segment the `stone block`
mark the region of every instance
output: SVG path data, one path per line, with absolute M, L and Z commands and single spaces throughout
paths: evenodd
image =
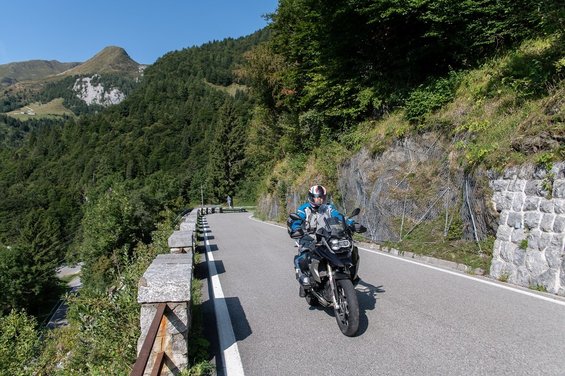
M 502 205 L 502 194 L 499 192 L 494 192 L 492 198 L 492 202 L 493 206 L 497 212 L 501 212 L 503 210 Z
M 525 262 L 527 251 L 518 247 L 515 247 L 514 250 L 512 263 L 518 267 L 525 265 Z
M 564 254 L 565 254 L 565 249 L 564 245 L 565 241 L 565 233 L 556 233 L 551 236 L 551 239 L 548 245 L 549 246 L 553 246 L 561 249 Z
M 511 235 L 511 241 L 516 244 L 519 245 L 522 240 L 526 239 L 527 235 L 524 229 L 520 228 L 513 231 Z
M 565 198 L 565 179 L 561 179 L 559 180 L 555 180 L 553 184 L 553 188 L 552 197 L 561 199 Z
M 542 217 L 542 213 L 531 211 L 533 212 L 526 212 L 524 215 L 524 227 L 527 229 L 533 229 L 538 228 Z
M 510 212 L 508 218 L 507 225 L 515 229 L 517 229 L 522 228 L 523 214 L 519 212 Z
M 550 268 L 559 268 L 563 259 L 563 251 L 561 247 L 558 247 L 550 245 L 545 250 L 545 256 L 547 263 Z
M 192 267 L 193 258 L 192 253 L 188 253 L 176 254 L 168 253 L 170 254 L 161 254 L 157 255 L 155 259 L 153 260 L 152 265 L 167 264 L 187 264 Z
M 530 231 L 529 230 L 528 239 L 528 248 L 534 250 L 539 250 L 539 247 L 541 235 L 541 231 L 538 229 L 534 229 Z
M 516 268 L 512 274 L 510 275 L 509 282 L 518 285 L 527 287 L 528 285 L 529 287 L 531 277 L 530 273 L 526 267 L 527 266 L 521 266 L 517 268 Z
M 517 248 L 516 245 L 510 242 L 504 242 L 503 246 L 501 247 L 500 256 L 502 260 L 508 263 L 513 263 L 515 250 Z
M 511 210 L 512 208 L 512 204 L 514 196 L 514 194 L 509 192 L 506 192 L 500 197 L 500 201 L 498 202 L 496 207 L 497 211 L 507 210 Z
M 525 191 L 524 189 L 524 191 L 526 195 L 530 196 L 534 196 L 545 197 L 547 193 L 544 189 L 541 180 L 531 180 L 526 183 Z
M 508 220 L 508 216 L 509 212 L 506 210 L 502 212 L 501 212 L 498 219 L 498 225 L 506 225 Z
M 526 196 L 525 200 L 524 201 L 523 210 L 526 211 L 536 211 L 539 209 L 539 205 L 541 198 L 536 196 Z
M 550 246 L 553 236 L 551 233 L 541 232 L 541 234 L 539 238 L 539 251 L 544 250 L 549 246 Z
M 493 258 L 497 257 L 499 255 L 504 243 L 504 242 L 496 238 L 493 245 Z
M 520 192 L 516 192 L 514 195 L 514 197 L 512 203 L 512 210 L 518 212 L 522 211 L 525 199 L 525 194 Z
M 189 231 L 174 231 L 172 235 L 168 238 L 168 242 L 169 248 L 187 248 L 192 247 L 193 243 L 193 232 Z
M 565 214 L 565 199 L 559 199 L 553 198 L 554 206 L 554 210 L 556 214 Z
M 498 227 L 497 234 L 496 238 L 502 241 L 510 241 L 513 229 L 507 225 L 501 225 Z
M 514 192 L 518 192 L 523 193 L 527 182 L 526 180 L 517 179 L 510 182 L 510 183 L 508 186 L 508 191 Z
M 509 185 L 509 181 L 507 180 L 500 179 L 498 180 L 494 180 L 490 182 L 490 185 L 494 192 L 503 192 L 507 190 Z
M 545 257 L 544 252 L 536 251 L 530 251 L 526 253 L 525 265 L 528 271 L 533 275 L 539 275 L 546 271 L 549 267 L 549 266 Z
M 551 200 L 550 200 L 543 198 L 540 202 L 540 211 L 544 213 L 554 213 L 554 202 Z
M 542 215 L 542 218 L 539 226 L 542 231 L 549 232 L 553 232 L 553 227 L 554 221 L 556 216 L 553 214 L 546 213 Z
M 180 223 L 179 227 L 180 231 L 184 231 L 193 232 L 196 230 L 196 222 L 186 221 L 184 221 Z
M 499 279 L 503 276 L 504 272 L 504 268 L 506 264 L 506 263 L 498 259 L 493 258 L 491 264 L 489 273 L 492 278 Z
M 138 303 L 178 302 L 190 301 L 190 296 L 192 272 L 192 265 L 187 263 L 183 264 L 168 264 L 152 263 L 143 275 L 138 284 Z
M 565 271 L 565 258 L 564 258 L 561 263 L 561 270 L 562 272 L 560 274 L 560 283 L 561 287 L 565 290 L 565 272 L 562 271 Z
M 505 170 L 503 174 L 503 178 L 507 180 L 512 180 L 517 179 L 520 169 L 521 168 L 517 166 L 513 166 L 506 169 Z
M 565 179 L 565 162 L 556 162 L 555 164 L 554 162 L 552 169 L 551 168 L 551 173 L 554 175 L 555 179 Z
M 563 215 L 559 215 L 555 217 L 553 228 L 553 232 L 557 233 L 561 233 L 565 232 L 565 216 Z
M 556 293 L 558 289 L 556 289 L 557 271 L 556 269 L 549 269 L 538 275 L 532 275 L 531 286 L 543 286 L 547 292 L 552 293 Z
M 532 173 L 528 179 L 536 179 L 540 180 L 544 179 L 547 175 L 548 172 L 547 171 L 544 167 L 539 166 L 535 166 L 532 170 Z

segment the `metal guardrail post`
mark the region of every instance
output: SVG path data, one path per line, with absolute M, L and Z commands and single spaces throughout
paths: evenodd
M 168 305 L 165 303 L 160 303 L 157 308 L 157 311 L 150 326 L 146 337 L 144 341 L 137 359 L 131 372 L 130 376 L 142 376 L 147 366 L 153 345 L 157 336 L 158 331 L 166 309 Z

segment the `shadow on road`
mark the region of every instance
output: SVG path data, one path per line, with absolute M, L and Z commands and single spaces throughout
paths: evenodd
M 365 312 L 375 309 L 376 305 L 377 299 L 378 294 L 384 293 L 385 291 L 382 285 L 378 286 L 375 286 L 365 281 L 361 280 L 356 287 L 358 300 L 359 303 L 360 319 L 358 334 L 356 335 L 361 335 L 367 330 L 368 326 L 368 318 Z
M 229 313 L 236 341 L 237 342 L 243 340 L 252 334 L 252 331 L 246 316 L 245 312 L 242 307 L 239 298 L 235 297 L 231 297 L 229 298 L 224 298 L 225 301 L 228 308 Z
M 359 306 L 360 321 L 357 336 L 361 335 L 368 329 L 368 320 L 366 312 L 375 309 L 378 295 L 385 292 L 383 286 L 375 286 L 365 281 L 361 280 L 356 287 L 357 295 Z M 335 314 L 334 309 L 330 307 L 314 306 L 310 306 L 310 310 L 317 310 L 324 311 L 329 315 L 335 318 Z

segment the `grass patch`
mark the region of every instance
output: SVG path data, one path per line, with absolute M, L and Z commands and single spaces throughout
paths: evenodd
M 238 84 L 237 83 L 233 83 L 228 86 L 223 86 L 214 84 L 209 82 L 205 80 L 204 82 L 209 86 L 217 90 L 224 92 L 233 97 L 235 97 L 235 96 L 238 91 L 246 93 L 249 89 L 247 86 Z
M 411 252 L 420 255 L 433 257 L 466 265 L 474 269 L 479 268 L 488 272 L 492 258 L 492 249 L 494 238 L 490 237 L 482 241 L 478 244 L 474 241 L 459 239 L 453 239 L 449 232 L 453 230 L 448 230 L 448 235 L 444 238 L 444 219 L 440 216 L 436 220 L 424 222 L 419 225 L 407 236 L 401 242 L 389 242 L 388 245 L 403 252 Z M 410 228 L 413 226 L 405 223 L 405 228 Z
M 209 362 L 209 341 L 203 335 L 204 324 L 202 306 L 202 293 L 203 281 L 194 276 L 192 279 L 191 291 L 192 307 L 191 306 L 192 315 L 191 328 L 188 337 L 188 349 L 189 367 L 180 373 L 181 376 L 197 376 L 212 375 L 215 369 L 214 365 Z M 202 251 L 204 248 L 204 234 L 201 229 L 201 223 L 199 219 L 196 232 L 196 248 L 194 254 L 193 266 L 199 264 L 202 258 Z
M 525 250 L 527 249 L 528 245 L 528 240 L 526 239 L 524 239 L 520 242 L 519 247 L 520 249 Z
M 541 292 L 547 292 L 547 290 L 545 286 L 537 284 L 538 285 L 533 285 L 529 286 L 529 289 Z
M 46 103 L 42 103 L 36 102 L 7 113 L 7 115 L 20 120 L 24 120 L 42 118 L 58 118 L 64 116 L 75 116 L 72 112 L 63 106 L 63 98 L 58 98 Z

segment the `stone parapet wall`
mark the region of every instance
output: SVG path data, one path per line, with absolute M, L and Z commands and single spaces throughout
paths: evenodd
M 140 316 L 140 324 L 141 332 L 137 345 L 138 357 L 140 355 L 150 328 L 161 303 L 165 303 L 167 307 L 159 324 L 155 341 L 149 344 L 149 355 L 147 366 L 139 358 L 134 367 L 138 367 L 138 362 L 145 366 L 144 376 L 152 374 L 154 363 L 159 353 L 163 352 L 166 356 L 165 366 L 161 370 L 160 375 L 176 375 L 188 367 L 188 336 L 191 325 L 191 292 L 193 268 L 193 254 L 196 243 L 195 233 L 198 221 L 198 210 L 194 210 L 183 217 L 179 226 L 180 230 L 174 232 L 168 239 L 168 243 L 171 253 L 167 254 L 158 254 L 140 279 L 138 286 L 138 294 L 137 301 L 141 305 Z
M 551 293 L 565 296 L 565 162 L 556 163 L 548 172 L 545 168 L 526 165 L 509 169 L 499 176 L 491 176 L 490 185 L 494 192 L 492 202 L 499 215 L 499 224 L 494 245 L 490 275 L 494 278 L 530 288 L 541 288 Z

